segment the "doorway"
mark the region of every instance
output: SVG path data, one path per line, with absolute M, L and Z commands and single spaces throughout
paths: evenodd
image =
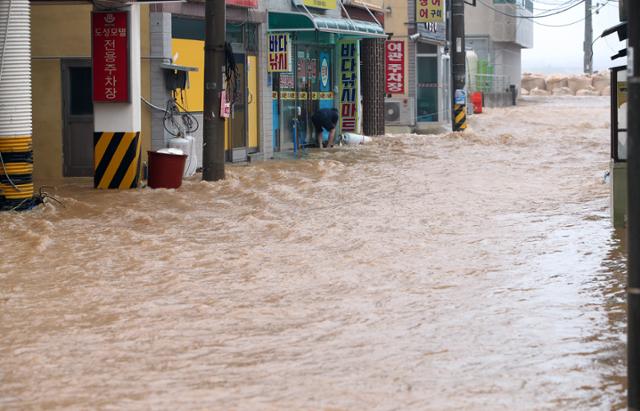
M 295 48 L 294 72 L 288 73 L 277 73 L 274 77 L 273 89 L 274 93 L 274 99 L 278 99 L 278 104 L 273 104 L 280 116 L 276 149 L 286 151 L 294 148 L 294 141 L 296 141 L 299 147 L 316 144 L 316 138 L 311 119 L 312 115 L 319 109 L 333 107 L 333 99 L 331 69 L 331 49 L 320 49 L 316 46 L 311 45 L 297 44 Z
M 63 132 L 63 177 L 89 177 L 94 175 L 93 158 L 93 151 L 94 119 L 92 95 L 92 68 L 90 59 L 80 59 L 76 60 L 62 60 L 61 64 L 62 78 Z

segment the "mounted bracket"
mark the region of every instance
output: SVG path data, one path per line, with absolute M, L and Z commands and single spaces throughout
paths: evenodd
M 161 63 L 160 66 L 164 70 L 165 76 L 165 81 L 166 87 L 168 91 L 173 91 L 179 89 L 185 89 L 189 88 L 189 81 L 188 72 L 198 72 L 198 67 L 181 66 L 173 64 L 167 63 Z

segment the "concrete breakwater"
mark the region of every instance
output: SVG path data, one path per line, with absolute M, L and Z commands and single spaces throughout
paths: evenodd
M 521 94 L 542 96 L 547 95 L 559 95 L 566 96 L 570 95 L 583 96 L 605 96 L 610 95 L 610 76 L 608 71 L 603 71 L 588 75 L 584 74 L 576 75 L 546 75 L 530 73 L 523 73 L 521 84 Z

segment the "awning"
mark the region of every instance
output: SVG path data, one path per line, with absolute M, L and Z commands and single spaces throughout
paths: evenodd
M 346 37 L 367 38 L 387 38 L 383 28 L 377 24 L 358 20 L 348 19 L 339 19 L 294 12 L 269 12 L 269 31 L 285 31 L 289 32 L 302 31 L 316 31 L 339 34 Z

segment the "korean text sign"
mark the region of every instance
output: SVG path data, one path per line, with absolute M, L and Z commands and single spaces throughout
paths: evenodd
M 404 41 L 397 41 L 393 40 L 385 42 L 385 71 L 386 87 L 385 89 L 387 94 L 405 94 L 405 46 Z
M 128 12 L 92 12 L 92 48 L 93 70 L 93 100 L 99 102 L 129 102 L 129 53 Z
M 421 23 L 436 23 L 445 21 L 445 0 L 416 0 L 416 22 Z
M 304 0 L 303 3 L 305 6 L 326 9 L 336 9 L 337 5 L 336 0 Z
M 292 71 L 292 64 L 291 41 L 289 33 L 269 33 L 268 38 L 269 51 L 268 52 L 268 72 L 288 72 Z
M 255 8 L 259 7 L 258 6 L 258 1 L 256 0 L 226 0 L 226 4 L 244 7 Z
M 359 93 L 358 76 L 359 58 L 357 41 L 351 40 L 338 43 L 339 56 L 340 106 L 340 128 L 342 132 L 358 132 L 358 127 Z

